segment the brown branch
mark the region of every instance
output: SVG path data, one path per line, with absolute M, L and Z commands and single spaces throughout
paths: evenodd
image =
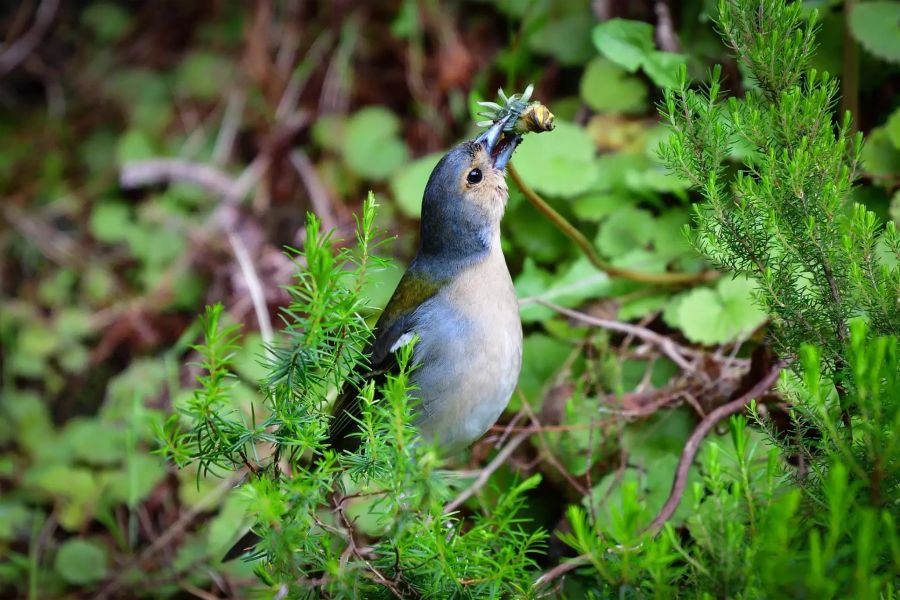
M 590 562 L 589 556 L 585 554 L 576 557 L 566 562 L 561 563 L 541 575 L 535 582 L 535 587 L 543 586 L 558 578 L 572 570 L 585 565 Z
M 445 514 L 455 511 L 461 505 L 483 487 L 488 481 L 490 477 L 509 457 L 516 448 L 529 437 L 532 431 L 523 431 L 512 437 L 508 442 L 491 462 L 483 468 L 473 483 L 444 507 L 443 512 Z
M 719 407 L 712 411 L 698 424 L 685 444 L 677 468 L 670 495 L 657 515 L 653 520 L 643 531 L 657 529 L 670 519 L 675 512 L 682 498 L 687 482 L 689 471 L 702 441 L 710 430 L 723 419 L 744 409 L 749 402 L 765 393 L 776 382 L 785 362 L 779 362 L 771 369 L 767 375 L 742 396 Z
M 43 38 L 51 26 L 59 6 L 59 0 L 43 0 L 37 9 L 34 24 L 30 30 L 0 53 L 0 77 L 10 72 L 22 62 L 30 54 Z
M 631 335 L 657 346 L 662 352 L 666 356 L 686 372 L 693 373 L 696 369 L 685 357 L 679 346 L 669 338 L 656 333 L 648 329 L 629 323 L 608 319 L 602 319 L 574 310 L 563 307 L 539 298 L 533 298 L 532 301 L 561 314 L 590 325 Z
M 611 276 L 643 283 L 680 286 L 711 281 L 718 277 L 719 273 L 715 271 L 705 271 L 699 274 L 681 273 L 650 273 L 630 270 L 613 266 L 600 257 L 589 240 L 573 225 L 553 208 L 531 188 L 524 181 L 514 166 L 509 163 L 508 171 L 515 184 L 534 207 L 540 212 L 566 236 L 576 244 L 593 266 Z
M 236 232 L 232 219 L 226 218 L 234 210 L 228 211 L 249 192 L 267 167 L 268 159 L 259 156 L 236 180 L 213 166 L 180 159 L 152 159 L 126 162 L 121 168 L 120 183 L 123 187 L 130 188 L 173 182 L 185 182 L 194 184 L 222 198 L 223 202 L 213 213 L 210 219 L 224 230 L 249 291 L 262 338 L 267 348 L 271 346 L 273 339 L 273 328 L 260 278 L 246 246 Z

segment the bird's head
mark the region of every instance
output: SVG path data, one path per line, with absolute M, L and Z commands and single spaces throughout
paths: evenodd
M 522 137 L 503 132 L 509 117 L 496 123 L 475 139 L 463 142 L 448 152 L 435 167 L 425 188 L 421 218 L 421 252 L 428 255 L 442 255 L 452 259 L 469 259 L 491 251 L 494 244 L 499 245 L 499 227 L 508 197 L 505 168 Z

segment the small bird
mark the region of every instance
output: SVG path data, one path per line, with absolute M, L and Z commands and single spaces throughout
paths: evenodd
M 504 169 L 522 137 L 503 133 L 508 120 L 517 118 L 512 114 L 493 125 L 474 140 L 464 142 L 449 151 L 434 168 L 426 186 L 422 203 L 420 246 L 375 326 L 375 337 L 369 350 L 368 373 L 363 379 L 378 378 L 396 367 L 396 351 L 417 337 L 412 360 L 418 366 L 411 374 L 419 402 L 415 423 L 423 438 L 436 441 L 443 452 L 449 454 L 472 444 L 494 424 L 507 405 L 517 383 L 521 365 L 522 332 L 516 295 L 500 244 L 500 222 L 509 198 Z M 328 443 L 336 449 L 353 449 L 359 442 L 353 434 L 360 411 L 357 390 L 349 384 L 334 405 Z
M 334 405 L 327 443 L 337 451 L 355 450 L 361 441 L 355 434 L 361 412 L 359 385 L 371 380 L 380 382 L 397 366 L 396 351 L 417 338 L 412 359 L 417 366 L 410 375 L 418 401 L 415 423 L 423 438 L 435 441 L 445 455 L 463 449 L 481 437 L 495 422 L 509 403 L 520 373 L 522 353 L 522 330 L 514 287 L 500 246 L 500 223 L 508 198 L 505 168 L 522 136 L 503 132 L 505 124 L 518 115 L 506 116 L 476 138 L 454 147 L 436 165 L 425 188 L 421 214 L 420 247 L 377 322 L 368 352 L 369 360 L 361 365 L 362 371 L 345 384 Z M 230 560 L 253 549 L 260 538 L 251 530 L 228 551 L 223 560 Z

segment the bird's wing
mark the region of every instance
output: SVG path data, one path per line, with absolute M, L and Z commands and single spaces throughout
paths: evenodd
M 378 387 L 389 373 L 395 371 L 398 365 L 395 352 L 413 338 L 416 309 L 436 294 L 440 287 L 440 283 L 421 276 L 411 268 L 405 273 L 375 326 L 375 337 L 367 351 L 368 361 L 362 363 L 344 385 L 332 409 L 332 420 L 329 428 L 328 445 L 337 450 L 356 450 L 360 441 L 354 434 L 358 429 L 357 420 L 361 418 L 361 405 L 359 399 L 359 389 L 373 379 Z

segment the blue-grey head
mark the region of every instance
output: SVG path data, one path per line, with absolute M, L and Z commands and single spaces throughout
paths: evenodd
M 499 245 L 499 227 L 508 197 L 505 168 L 513 152 L 522 139 L 521 135 L 512 135 L 503 131 L 507 119 L 499 121 L 473 140 L 465 141 L 448 152 L 434 168 L 425 189 L 421 215 L 421 245 L 420 254 L 465 260 L 490 252 L 494 244 Z

